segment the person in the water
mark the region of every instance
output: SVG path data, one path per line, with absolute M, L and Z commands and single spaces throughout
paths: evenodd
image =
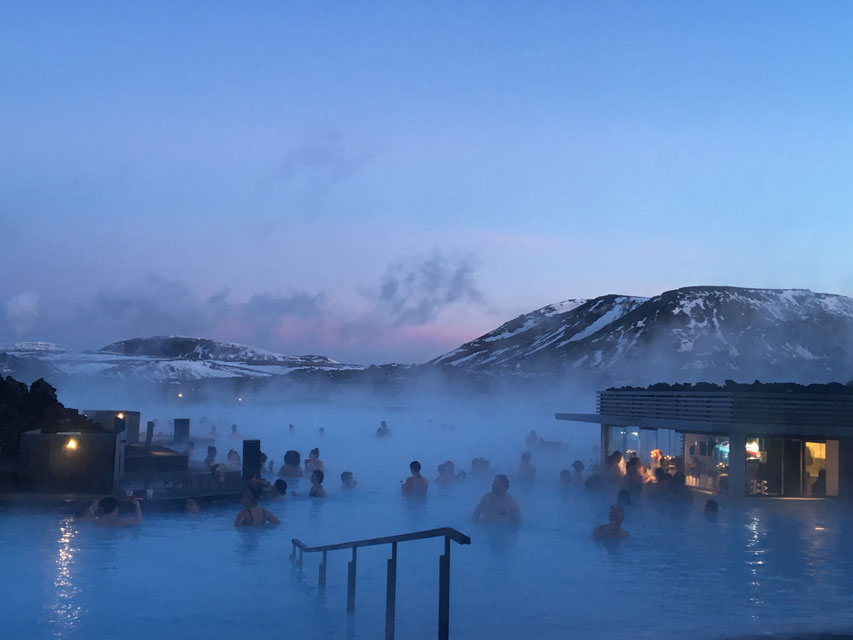
M 303 472 L 300 466 L 301 457 L 298 451 L 292 450 L 288 450 L 284 456 L 284 465 L 279 470 L 279 476 L 286 477 L 303 477 Z
M 324 472 L 316 468 L 311 475 L 311 488 L 309 492 L 309 497 L 322 498 L 326 498 L 327 495 L 322 483 L 324 479 Z
M 236 424 L 231 424 L 231 433 L 227 436 L 231 439 L 236 440 L 242 440 L 243 438 L 238 429 Z
M 572 476 L 572 483 L 578 486 L 582 486 L 584 481 L 583 477 L 583 473 L 585 469 L 584 463 L 580 460 L 575 460 L 571 465 L 574 472 Z
M 247 526 L 260 526 L 267 523 L 274 524 L 280 524 L 280 520 L 273 514 L 257 504 L 258 495 L 249 489 L 245 489 L 240 502 L 245 508 L 239 512 L 235 520 L 234 527 Z
M 99 516 L 103 515 L 103 511 L 100 506 L 100 499 L 95 498 L 91 500 L 87 506 L 77 513 L 76 518 L 82 520 L 94 520 Z
M 119 528 L 136 526 L 142 522 L 142 514 L 140 505 L 138 499 L 132 497 L 131 501 L 134 506 L 135 512 L 133 517 L 121 517 L 118 512 L 119 508 L 119 501 L 114 497 L 110 496 L 100 500 L 100 507 L 104 514 L 94 519 L 97 526 L 108 528 Z
M 414 497 L 422 497 L 427 495 L 428 481 L 421 474 L 421 465 L 419 461 L 415 460 L 410 463 L 410 468 L 411 476 L 404 481 L 401 481 L 401 490 L 404 495 Z
M 517 473 L 517 480 L 524 482 L 531 482 L 535 479 L 536 473 L 536 468 L 531 462 L 532 454 L 528 451 L 526 451 L 521 455 L 519 467 Z
M 200 506 L 198 502 L 192 496 L 185 501 L 184 508 L 186 513 L 191 514 L 200 514 Z
M 489 522 L 498 522 L 521 523 L 520 505 L 508 492 L 510 482 L 505 474 L 498 474 L 493 481 L 492 490 L 482 497 L 472 516 L 474 521 L 483 520 Z
M 315 470 L 324 471 L 324 465 L 319 456 L 319 448 L 314 448 L 309 453 L 309 457 L 304 462 L 306 473 L 311 473 Z
M 380 421 L 380 427 L 377 428 L 376 433 L 376 437 L 383 438 L 389 437 L 392 435 L 390 429 L 387 424 L 385 420 Z
M 270 496 L 273 501 L 279 501 L 284 499 L 286 494 L 288 485 L 286 481 L 280 478 L 273 483 L 271 493 L 270 491 Z
M 340 474 L 342 486 L 345 490 L 349 490 L 355 488 L 357 485 L 357 481 L 351 471 L 345 471 Z
M 215 463 L 216 456 L 217 454 L 217 450 L 215 446 L 211 445 L 207 447 L 207 456 L 204 461 L 204 464 L 210 469 Z
M 598 540 L 614 540 L 627 538 L 630 535 L 621 527 L 625 514 L 624 509 L 618 505 L 611 505 L 609 512 L 609 522 L 595 527 L 592 534 L 593 539 Z
M 455 466 L 453 462 L 448 460 L 438 465 L 437 469 L 439 474 L 434 482 L 437 484 L 450 484 L 456 482 L 457 478 L 455 472 Z

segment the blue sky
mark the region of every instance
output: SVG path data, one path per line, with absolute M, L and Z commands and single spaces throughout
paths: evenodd
M 137 335 L 191 332 L 289 352 L 315 352 L 358 362 L 425 360 L 524 312 L 561 299 L 615 293 L 647 295 L 691 284 L 796 287 L 853 295 L 851 161 L 853 157 L 853 57 L 850 42 L 853 8 L 849 3 L 724 2 L 390 3 L 165 3 L 20 3 L 4 7 L 0 28 L 0 273 L 0 341 L 43 338 L 86 349 Z

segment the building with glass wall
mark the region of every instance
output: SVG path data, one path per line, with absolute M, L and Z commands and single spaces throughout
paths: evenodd
M 786 498 L 823 498 L 841 496 L 853 497 L 853 389 L 839 385 L 735 385 L 700 391 L 692 389 L 659 390 L 657 385 L 648 389 L 612 389 L 597 393 L 596 414 L 557 413 L 555 417 L 562 420 L 600 424 L 602 458 L 615 451 L 638 456 L 647 468 L 660 466 L 671 472 L 682 471 L 685 475 L 687 484 L 700 491 L 734 497 L 764 496 Z

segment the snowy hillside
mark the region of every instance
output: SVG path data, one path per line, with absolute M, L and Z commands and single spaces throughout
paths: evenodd
M 581 340 L 634 309 L 647 299 L 611 295 L 591 300 L 572 299 L 550 305 L 516 318 L 479 338 L 433 360 L 431 364 L 460 365 L 471 368 L 502 366 L 515 366 L 537 353 L 551 353 L 562 348 L 567 344 Z
M 786 379 L 801 381 L 850 380 L 853 376 L 853 298 L 801 290 L 777 290 L 706 286 L 677 289 L 648 299 L 609 295 L 586 301 L 571 301 L 546 307 L 520 317 L 479 338 L 431 362 L 475 369 L 500 367 L 523 371 L 573 370 L 621 383 L 665 380 Z
M 307 369 L 333 370 L 362 369 L 357 365 L 346 365 L 318 355 L 289 356 L 242 345 L 199 338 L 173 337 L 153 337 L 133 339 L 114 343 L 93 352 L 67 353 L 62 347 L 11 351 L 6 354 L 7 374 L 14 375 L 16 371 L 24 369 L 37 369 L 69 376 L 90 376 L 154 382 L 191 381 L 215 378 L 257 378 L 277 376 Z

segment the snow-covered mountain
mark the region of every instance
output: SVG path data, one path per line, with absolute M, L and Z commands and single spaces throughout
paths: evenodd
M 620 383 L 645 383 L 663 380 L 784 379 L 813 382 L 853 379 L 853 298 L 794 289 L 779 290 L 708 286 L 679 288 L 648 299 L 609 295 L 589 300 L 577 300 L 551 305 L 514 319 L 491 332 L 433 360 L 432 363 L 473 369 L 500 368 L 523 372 L 563 370 Z
M 285 375 L 305 369 L 322 370 L 361 369 L 358 365 L 343 364 L 326 357 L 314 355 L 294 356 L 280 354 L 234 343 L 215 341 L 201 338 L 156 336 L 148 338 L 137 338 L 113 343 L 96 351 L 70 353 L 55 344 L 49 348 L 22 348 L 6 353 L 7 375 L 21 369 L 46 371 L 68 376 L 87 376 L 156 382 L 190 381 L 217 378 L 259 378 Z M 30 345 L 47 343 L 20 343 Z M 36 362 L 41 368 L 34 368 Z

